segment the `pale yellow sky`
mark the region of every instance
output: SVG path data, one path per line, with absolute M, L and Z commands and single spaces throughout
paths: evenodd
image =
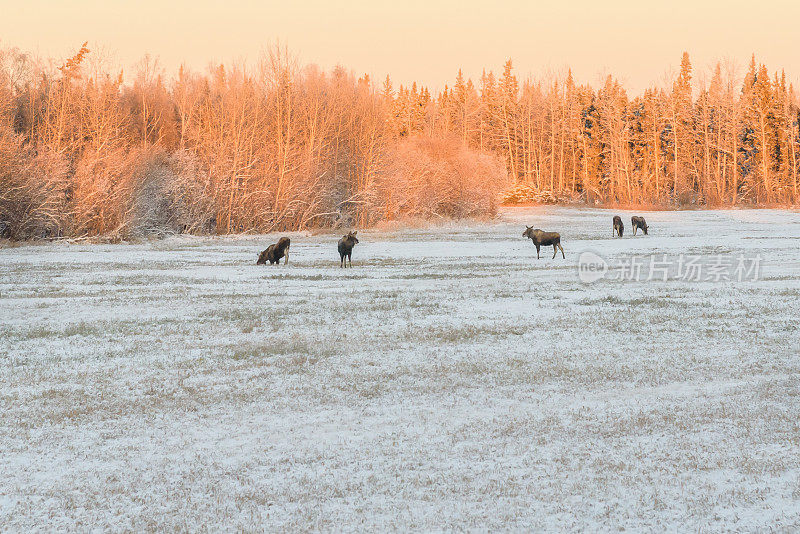
M 279 39 L 304 63 L 316 63 L 327 68 L 339 63 L 359 74 L 366 72 L 379 79 L 390 73 L 396 84 L 417 80 L 435 89 L 451 83 L 458 68 L 477 80 L 483 67 L 501 72 L 504 61 L 511 56 L 521 77 L 572 68 L 578 81 L 596 83 L 605 72 L 621 78 L 629 90 L 638 92 L 650 84 L 663 82 L 665 74 L 679 63 L 681 51 L 689 50 L 697 75 L 707 71 L 714 60 L 731 57 L 744 69 L 752 52 L 772 70 L 784 68 L 795 85 L 800 77 L 800 0 L 682 0 L 651 2 L 630 0 L 520 1 L 494 2 L 487 0 L 326 1 L 284 2 L 237 0 L 141 0 L 128 2 L 117 0 L 0 0 L 0 46 L 15 46 L 59 59 L 73 53 L 84 40 L 111 51 L 120 65 L 128 69 L 146 53 L 158 56 L 170 76 L 181 62 L 201 71 L 211 62 L 254 61 L 265 47 Z

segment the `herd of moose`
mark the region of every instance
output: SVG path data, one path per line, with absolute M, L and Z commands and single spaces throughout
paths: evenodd
M 531 239 L 537 251 L 537 259 L 540 259 L 540 247 L 545 246 L 553 246 L 554 250 L 553 260 L 556 256 L 559 249 L 565 260 L 565 256 L 561 241 L 561 235 L 557 232 L 546 232 L 527 225 L 522 237 Z M 280 259 L 285 258 L 284 265 L 288 263 L 289 250 L 291 242 L 289 237 L 281 237 L 277 243 L 271 245 L 259 254 L 256 265 L 266 265 L 267 261 L 271 265 L 279 265 Z M 352 266 L 352 250 L 359 241 L 356 236 L 357 231 L 351 231 L 340 239 L 337 247 L 340 258 L 340 268 L 346 268 L 348 263 Z M 648 226 L 644 218 L 639 216 L 632 216 L 631 223 L 634 237 L 638 229 L 642 230 L 644 234 L 648 235 Z M 624 225 L 620 216 L 614 215 L 612 222 L 612 236 L 622 237 L 624 232 Z

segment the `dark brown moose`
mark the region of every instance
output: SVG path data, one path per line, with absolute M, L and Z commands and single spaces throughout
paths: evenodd
M 288 253 L 290 245 L 290 239 L 287 237 L 281 237 L 276 244 L 272 244 L 265 250 L 260 253 L 257 261 L 257 265 L 264 265 L 268 261 L 271 265 L 275 264 L 275 265 L 279 264 L 279 260 L 285 256 L 285 265 L 288 264 Z
M 351 257 L 353 248 L 359 241 L 356 237 L 357 231 L 352 231 L 341 238 L 338 242 L 338 251 L 340 255 L 340 267 L 346 267 L 345 256 L 349 261 L 352 268 L 352 261 Z
M 636 235 L 637 229 L 641 229 L 645 235 L 648 235 L 648 226 L 644 218 L 639 216 L 632 216 L 631 221 L 634 236 Z
M 617 215 L 613 216 L 612 229 L 612 236 L 615 234 L 622 238 L 624 231 L 624 226 L 621 217 Z
M 527 225 L 524 234 L 523 232 L 523 237 L 530 238 L 535 246 L 537 251 L 537 260 L 539 257 L 540 247 L 552 245 L 554 248 L 554 254 L 553 258 L 555 258 L 558 250 L 560 249 L 562 253 L 562 258 L 565 258 L 563 248 L 560 242 L 560 234 L 557 232 L 545 232 L 539 229 L 534 229 Z

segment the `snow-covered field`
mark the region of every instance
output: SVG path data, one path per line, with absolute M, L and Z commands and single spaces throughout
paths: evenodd
M 800 213 L 774 211 L 646 212 L 651 235 L 630 237 L 630 213 L 619 211 L 627 225 L 624 239 L 611 239 L 611 211 L 561 208 L 507 208 L 493 223 L 454 223 L 427 229 L 360 231 L 351 270 L 339 269 L 335 234 L 293 235 L 289 266 L 255 266 L 256 255 L 278 236 L 199 238 L 183 236 L 137 245 L 48 244 L 0 248 L 0 531 L 53 530 L 520 530 L 800 530 Z M 610 264 L 654 254 L 763 258 L 758 276 L 742 280 L 615 279 L 611 275 L 589 284 L 580 282 L 576 263 L 584 250 L 602 255 Z M 545 246 L 538 261 L 532 243 L 521 238 L 526 224 L 561 232 L 566 261 Z

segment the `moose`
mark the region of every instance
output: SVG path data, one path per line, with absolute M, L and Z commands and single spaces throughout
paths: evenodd
M 288 264 L 288 253 L 290 245 L 290 239 L 287 237 L 281 237 L 276 244 L 272 244 L 265 250 L 260 253 L 257 261 L 257 265 L 264 265 L 268 262 L 272 265 L 278 265 L 281 258 L 285 257 L 284 265 Z
M 636 236 L 637 229 L 641 229 L 645 235 L 648 235 L 648 226 L 644 218 L 639 216 L 631 216 L 631 222 L 633 230 L 633 235 Z
M 617 215 L 613 216 L 612 229 L 612 237 L 616 234 L 620 237 L 622 237 L 624 232 L 624 226 L 621 217 Z
M 534 229 L 530 226 L 526 226 L 525 232 L 523 233 L 523 237 L 530 238 L 535 246 L 537 251 L 537 260 L 539 257 L 540 247 L 552 245 L 554 248 L 554 254 L 553 259 L 555 258 L 558 250 L 560 249 L 562 253 L 562 258 L 565 258 L 564 252 L 560 242 L 560 234 L 557 232 L 545 232 L 539 229 Z
M 345 257 L 349 260 L 351 269 L 352 267 L 352 261 L 351 257 L 353 248 L 359 241 L 356 237 L 357 231 L 352 231 L 341 238 L 338 242 L 338 251 L 340 255 L 340 268 L 347 268 L 347 263 Z

